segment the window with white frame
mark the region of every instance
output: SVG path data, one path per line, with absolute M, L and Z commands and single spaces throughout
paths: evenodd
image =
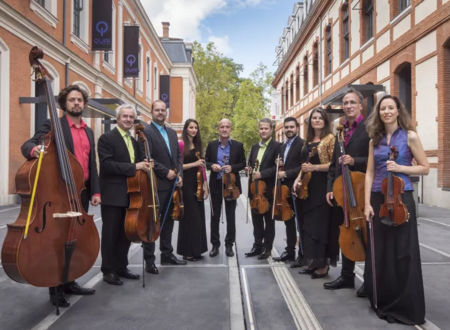
M 52 26 L 56 29 L 57 19 L 57 5 L 58 1 L 56 0 L 30 0 L 30 9 L 35 12 L 35 13 L 46 21 Z
M 145 74 L 146 80 L 145 78 L 146 88 L 146 96 L 148 100 L 152 100 L 151 91 L 152 82 L 151 75 L 152 70 L 151 65 L 151 61 L 150 54 L 148 51 L 146 54 L 146 65 L 145 69 L 146 75 Z
M 158 90 L 159 81 L 158 68 L 156 62 L 153 69 L 153 75 L 154 79 L 153 84 L 153 99 L 155 100 L 159 99 Z
M 89 35 L 88 37 L 89 29 L 89 0 L 72 0 L 72 36 L 71 40 L 86 52 L 88 51 L 88 47 Z
M 144 58 L 143 51 L 143 46 L 141 40 L 139 40 L 139 44 L 138 63 L 139 72 L 138 81 L 138 91 L 142 93 L 143 92 L 144 80 L 144 75 L 143 56 Z

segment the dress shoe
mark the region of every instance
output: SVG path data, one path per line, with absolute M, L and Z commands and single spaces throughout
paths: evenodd
M 293 261 L 295 260 L 295 256 L 294 255 L 289 253 L 285 251 L 279 256 L 281 257 L 274 257 L 273 260 L 276 261 L 280 261 L 284 262 L 287 261 Z
M 118 270 L 117 274 L 120 278 L 121 277 L 128 279 L 136 280 L 140 278 L 140 275 L 133 273 L 127 268 L 124 269 L 119 271 Z
M 260 254 L 257 258 L 259 260 L 263 260 L 268 259 L 271 255 L 271 254 L 270 250 L 265 250 L 264 252 Z
M 300 269 L 299 274 L 303 274 L 310 275 L 314 273 L 315 269 L 305 268 L 301 270 Z
M 303 258 L 304 257 L 298 256 L 294 262 L 292 264 L 291 262 L 290 268 L 297 268 L 301 267 L 305 265 L 305 262 Z
M 65 308 L 70 306 L 70 303 L 67 301 L 62 292 L 57 293 L 59 294 L 50 295 L 50 301 L 52 305 Z
M 250 251 L 250 252 L 245 253 L 245 256 L 248 257 L 258 256 L 259 255 L 263 252 L 261 248 L 259 248 L 253 247 Z
M 234 254 L 232 246 L 226 246 L 226 252 L 225 250 L 226 256 L 230 257 L 233 257 L 234 255 Z
M 329 268 L 328 265 L 326 271 L 322 273 L 317 273 L 319 272 L 315 271 L 311 274 L 311 278 L 314 279 L 323 278 L 327 276 L 329 271 Z
M 191 256 L 183 256 L 183 260 L 189 261 L 193 262 L 198 260 L 197 259 Z
M 214 257 L 218 255 L 219 253 L 219 248 L 217 246 L 213 246 L 209 254 L 210 257 Z
M 103 281 L 107 282 L 108 284 L 115 285 L 123 285 L 123 281 L 121 280 L 117 274 L 113 273 L 105 273 L 103 276 Z
M 342 276 L 339 276 L 336 280 L 329 282 L 323 284 L 324 288 L 329 290 L 333 290 L 345 288 L 354 288 L 354 278 L 346 278 Z
M 147 263 L 146 266 L 146 272 L 157 275 L 158 273 L 159 275 L 159 271 L 158 269 L 154 263 Z
M 356 294 L 356 296 L 360 298 L 364 298 L 368 296 L 364 286 L 364 282 L 357 291 Z
M 95 289 L 88 288 L 84 288 L 80 286 L 77 282 L 73 281 L 64 285 L 64 293 L 68 294 L 77 295 L 92 295 L 95 293 Z
M 161 256 L 161 264 L 166 265 L 164 264 L 181 265 L 186 265 L 187 263 L 186 261 L 178 259 L 174 254 L 170 254 L 169 256 Z

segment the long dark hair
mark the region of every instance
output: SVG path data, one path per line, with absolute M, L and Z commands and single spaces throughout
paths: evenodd
M 401 102 L 398 97 L 391 95 L 387 94 L 382 97 L 377 103 L 375 107 L 369 116 L 367 120 L 366 130 L 367 130 L 369 136 L 373 141 L 373 145 L 377 146 L 379 142 L 383 139 L 383 137 L 386 133 L 384 124 L 381 119 L 379 114 L 380 110 L 381 103 L 386 99 L 392 99 L 395 103 L 398 111 L 398 115 L 397 119 L 398 123 L 398 126 L 407 131 L 411 130 L 415 131 L 415 127 L 413 126 L 411 118 L 409 114 L 404 106 Z
M 194 119 L 187 119 L 185 122 L 182 133 L 182 138 L 185 146 L 184 151 L 185 156 L 189 151 L 190 141 L 188 137 L 187 130 L 188 126 L 192 123 L 196 124 L 198 129 L 197 134 L 193 139 L 192 141 L 194 146 L 195 151 L 199 151 L 201 155 L 202 153 L 202 142 L 200 132 L 200 128 L 198 122 Z
M 331 133 L 331 131 L 329 119 L 327 115 L 323 109 L 319 108 L 314 108 L 316 109 L 313 109 L 308 119 L 308 124 L 306 142 L 310 142 L 314 140 L 315 134 L 314 128 L 313 128 L 311 123 L 311 119 L 314 114 L 315 113 L 319 113 L 324 121 L 324 126 L 321 131 L 320 138 L 321 139 Z

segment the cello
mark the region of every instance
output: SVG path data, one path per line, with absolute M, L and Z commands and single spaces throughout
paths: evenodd
M 81 203 L 80 196 L 84 186 L 84 176 L 82 167 L 73 154 L 68 151 L 66 145 L 51 86 L 51 77 L 39 61 L 44 55 L 42 50 L 34 46 L 31 50 L 29 58 L 36 76 L 36 82 L 44 87 L 51 123 L 51 131 L 44 136 L 45 154 L 41 154 L 42 168 L 37 172 L 38 159 L 27 160 L 19 169 L 15 177 L 16 189 L 22 200 L 19 216 L 14 223 L 8 225 L 8 230 L 2 247 L 2 265 L 7 275 L 15 281 L 41 287 L 53 287 L 75 280 L 87 272 L 95 262 L 99 251 L 99 236 L 92 216 L 86 213 Z M 35 182 L 33 189 L 31 182 Z M 38 192 L 33 195 L 32 190 Z
M 295 215 L 288 200 L 290 196 L 290 192 L 288 186 L 281 183 L 281 180 L 278 175 L 279 171 L 284 171 L 284 165 L 279 155 L 276 160 L 276 171 L 275 184 L 273 192 L 273 196 L 272 215 L 272 219 L 276 220 L 287 221 L 291 219 Z
M 367 229 L 364 214 L 364 195 L 365 173 L 350 170 L 347 165 L 341 164 L 341 175 L 334 180 L 333 189 L 334 197 L 338 205 L 343 208 L 344 218 L 344 222 L 340 226 L 339 243 L 342 253 L 349 259 L 353 261 L 364 261 L 367 241 Z M 338 131 L 337 137 L 341 156 L 345 155 L 345 151 L 343 135 L 343 126 L 339 125 L 337 129 Z
M 137 170 L 135 176 L 127 178 L 127 191 L 129 195 L 129 206 L 126 212 L 125 221 L 125 233 L 127 238 L 132 242 L 154 242 L 158 239 L 160 232 L 160 224 L 159 199 L 157 189 L 157 183 L 155 173 L 151 165 L 149 171 L 141 170 Z M 145 126 L 140 123 L 135 125 L 135 134 L 144 146 L 145 157 L 152 162 L 148 141 L 143 131 Z

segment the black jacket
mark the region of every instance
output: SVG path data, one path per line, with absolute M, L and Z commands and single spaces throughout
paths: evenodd
M 286 178 L 283 180 L 283 184 L 285 184 L 289 187 L 290 191 L 294 182 L 300 170 L 302 161 L 302 155 L 301 151 L 305 142 L 300 138 L 301 137 L 296 136 L 289 150 L 285 161 L 284 166 L 286 174 Z M 280 155 L 281 159 L 283 159 L 285 148 L 286 150 L 286 142 L 280 147 Z
M 94 136 L 92 131 L 88 126 L 85 129 L 90 145 L 89 164 L 89 185 L 90 186 L 86 187 L 89 194 L 89 199 L 94 194 L 100 193 L 100 189 L 99 182 L 97 166 L 96 161 Z M 30 153 L 33 148 L 41 143 L 41 138 L 50 131 L 51 127 L 51 123 L 48 119 L 39 129 L 32 138 L 27 141 L 22 145 L 21 150 L 24 157 L 31 159 Z M 74 148 L 72 136 L 68 122 L 65 115 L 59 119 L 60 121 L 67 149 L 73 154 L 74 152 Z
M 167 190 L 172 189 L 175 180 L 168 180 L 167 175 L 170 169 L 176 169 L 178 173 L 182 176 L 183 172 L 182 167 L 182 162 L 181 153 L 179 149 L 177 134 L 174 130 L 166 126 L 166 130 L 168 135 L 170 147 L 170 153 L 169 151 L 163 137 L 154 124 L 146 124 L 145 127 L 144 132 L 147 138 L 149 144 L 151 156 L 154 161 L 154 171 L 158 180 L 158 190 Z
M 266 196 L 268 197 L 272 195 L 272 192 L 275 181 L 275 177 L 276 167 L 275 161 L 280 152 L 281 145 L 282 144 L 272 139 L 268 145 L 263 156 L 260 166 L 261 179 L 266 183 Z M 259 149 L 260 147 L 258 142 L 252 146 L 249 157 L 248 161 L 248 165 L 253 168 L 255 165 Z
M 368 154 L 369 144 L 369 137 L 367 133 L 365 124 L 365 120 L 358 124 L 349 142 L 345 148 L 346 153 L 354 158 L 354 165 L 349 167 L 350 171 L 355 171 L 366 172 Z M 328 173 L 327 180 L 327 191 L 329 192 L 333 191 L 333 184 L 335 180 L 341 173 L 341 172 L 338 160 L 341 155 L 338 140 L 336 136 L 334 149 L 333 154 Z
M 131 138 L 135 153 L 135 163 L 131 163 L 128 149 L 124 140 L 117 128 L 100 136 L 98 143 L 98 151 L 100 166 L 100 183 L 102 203 L 104 205 L 123 207 L 128 207 L 129 201 L 127 190 L 127 177 L 133 177 L 136 173 L 136 163 L 140 161 L 144 158 L 141 150 L 138 145 L 137 141 Z
M 232 172 L 236 174 L 236 184 L 241 192 L 242 193 L 239 171 L 245 168 L 245 155 L 243 145 L 242 143 L 235 140 L 230 139 L 231 143 L 230 148 L 230 158 L 229 163 L 232 168 Z M 209 142 L 205 154 L 205 160 L 207 168 L 211 169 L 212 164 L 218 163 L 217 156 L 219 144 L 219 140 Z M 210 190 L 213 194 L 218 189 L 223 189 L 220 185 L 221 180 L 217 180 L 217 173 L 212 171 L 211 170 L 209 186 L 210 184 Z

